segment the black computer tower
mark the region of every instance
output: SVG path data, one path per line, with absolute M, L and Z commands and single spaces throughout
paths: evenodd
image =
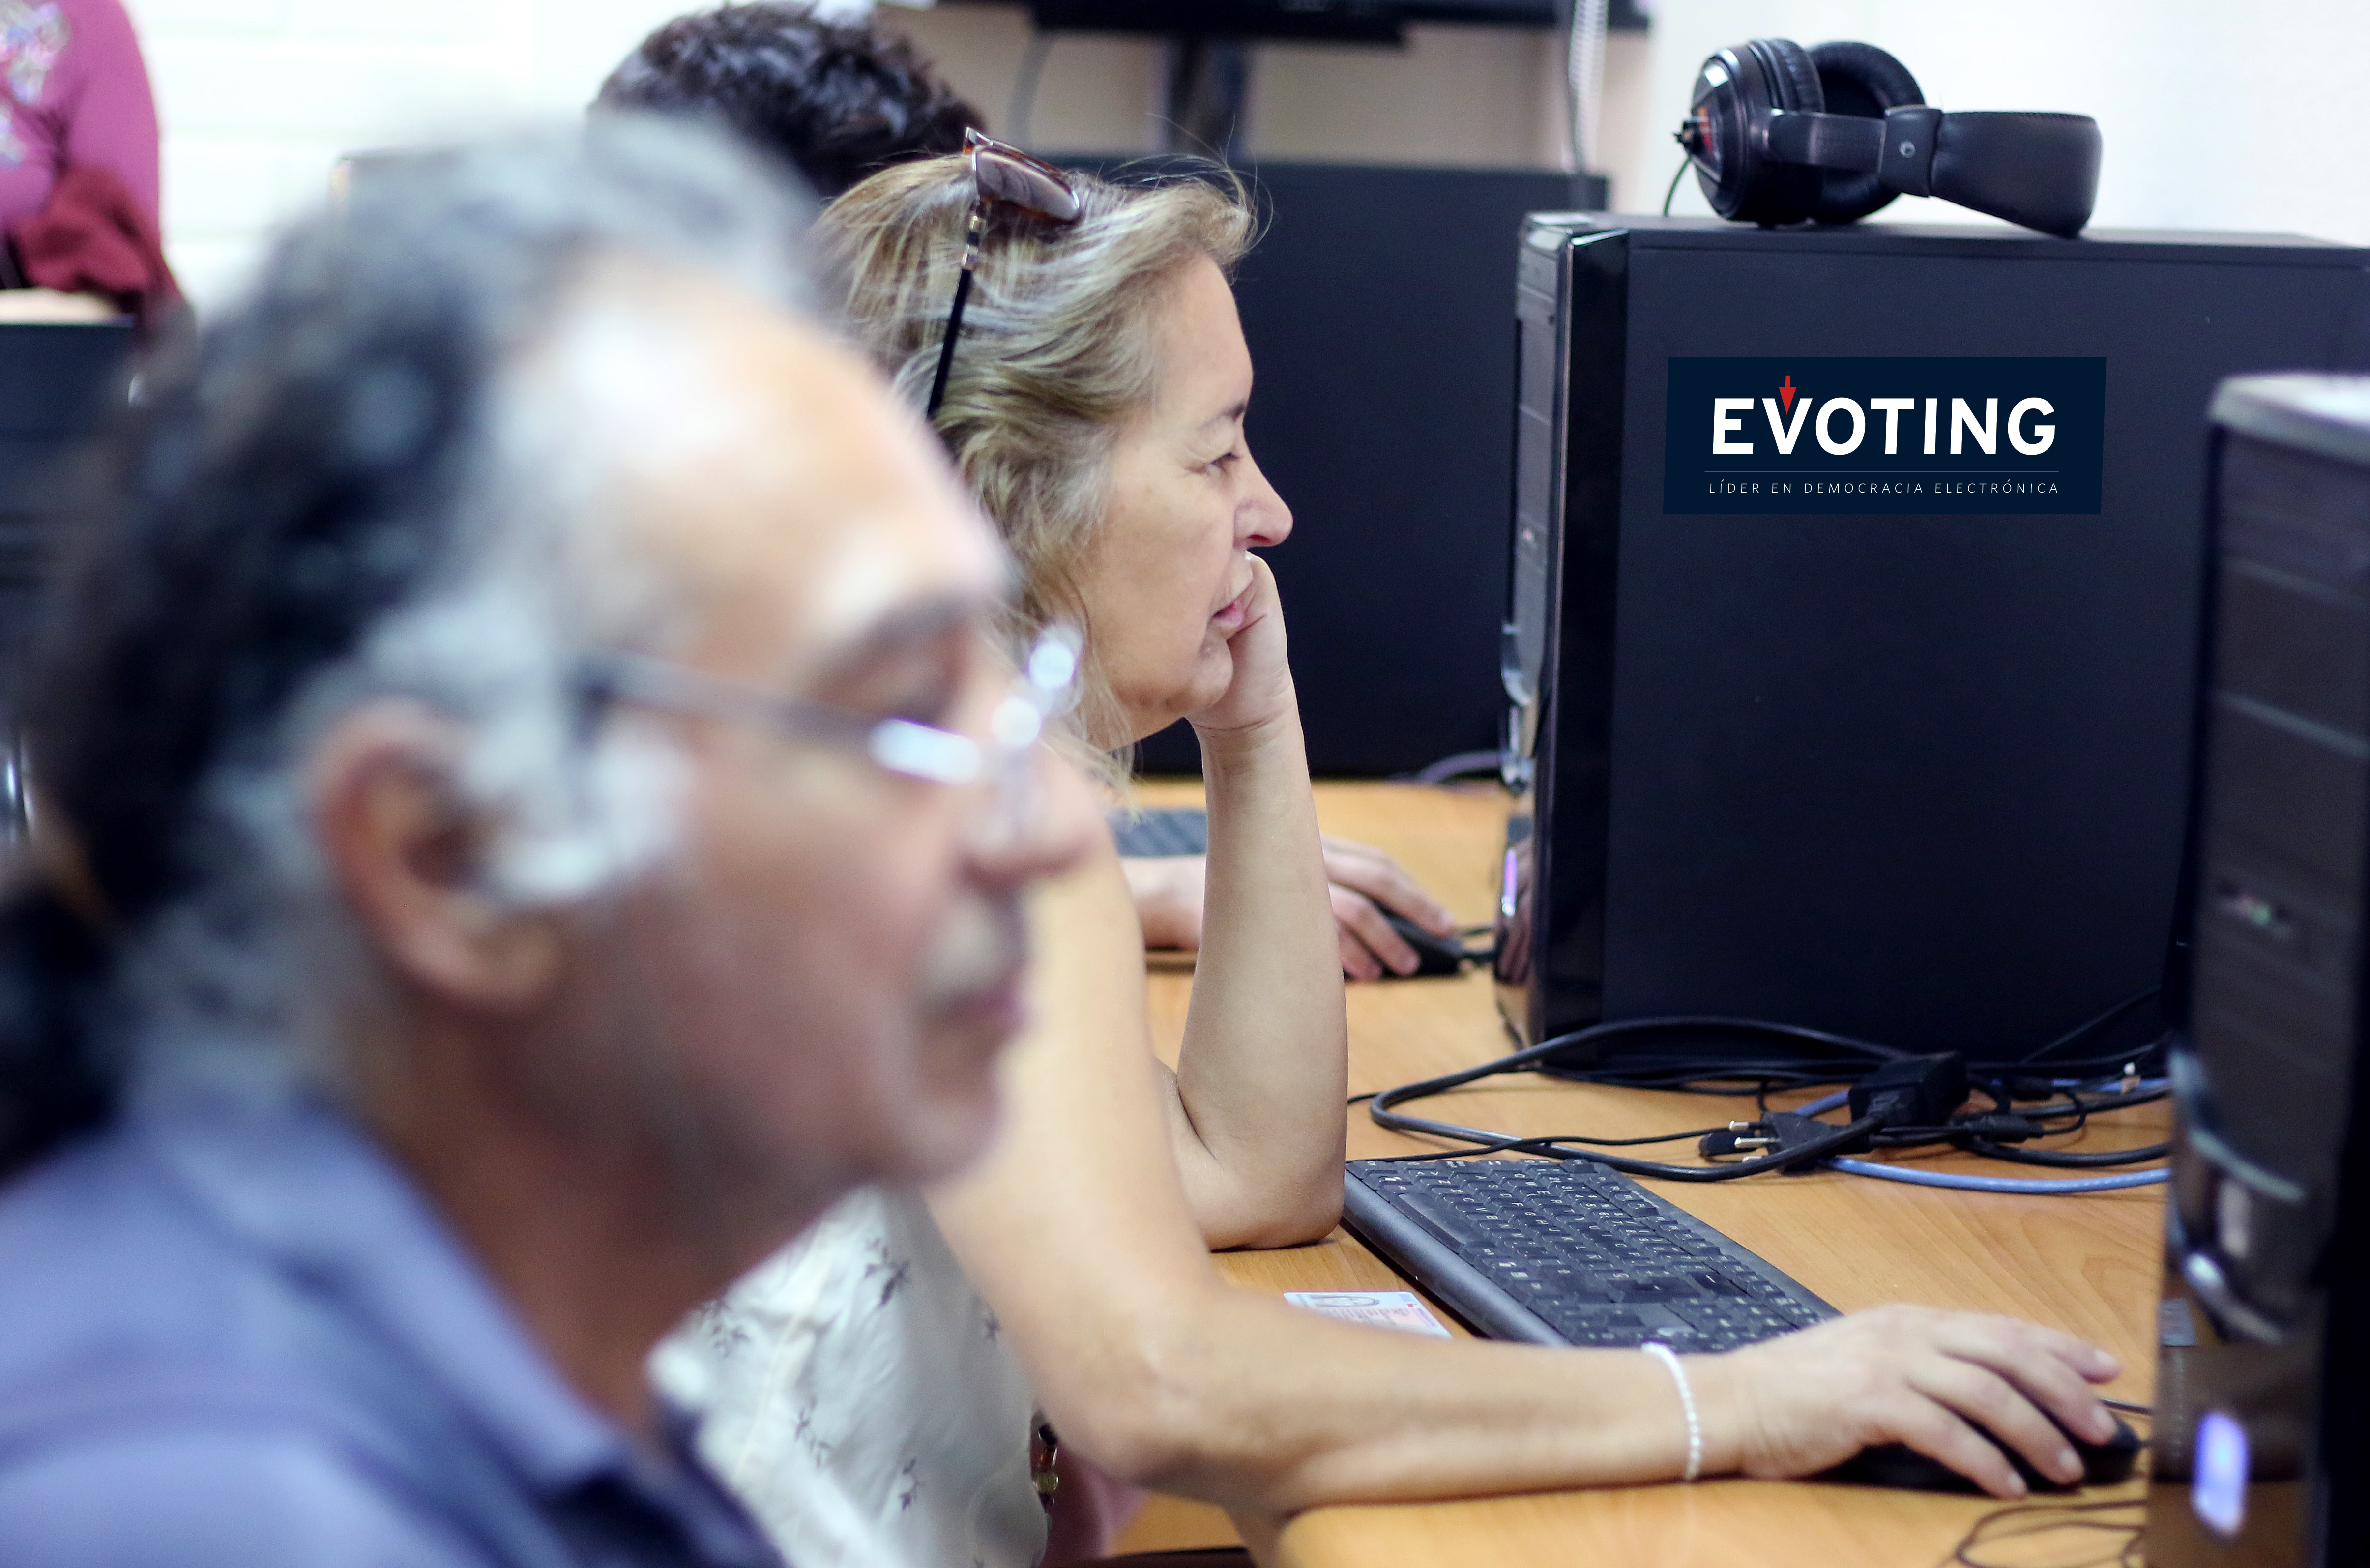
M 87 513 L 99 473 L 99 446 L 123 400 L 134 328 L 128 323 L 0 324 L 0 848 L 21 832 L 29 808 L 27 774 L 17 731 L 26 674 L 52 570 L 77 519 Z
M 2172 1067 L 2179 1113 L 2155 1402 L 2146 1558 L 2159 1568 L 2350 1568 L 2364 1560 L 2363 1387 L 2370 1302 L 2357 1251 L 2370 1224 L 2361 1054 L 2370 833 L 2370 378 L 2280 376 L 2233 381 L 2216 396 L 2212 567 L 2190 886 L 2183 922 L 2192 938 Z
M 1503 866 L 1499 978 L 1506 1017 L 1531 1042 L 1603 1021 L 1685 1014 L 1782 1021 L 1907 1047 L 2013 1059 L 2130 999 L 2136 1005 L 2092 1046 L 2153 1037 L 2181 864 L 2203 544 L 2206 408 L 2215 384 L 2234 372 L 2370 360 L 2369 253 L 2285 236 L 2101 233 L 2070 243 L 2004 228 L 1874 225 L 1770 231 L 1711 222 L 1540 213 L 1520 236 L 1515 508 L 1504 657 L 1506 776 L 1519 795 Z M 1624 1050 L 1608 1044 L 1563 1065 L 1612 1065 Z

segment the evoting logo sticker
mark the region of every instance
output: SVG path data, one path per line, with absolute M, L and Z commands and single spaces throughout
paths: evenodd
M 1666 414 L 1664 510 L 1668 513 L 2099 513 L 2101 509 L 2105 361 L 2098 358 L 2009 359 L 1740 358 L 1670 360 Z

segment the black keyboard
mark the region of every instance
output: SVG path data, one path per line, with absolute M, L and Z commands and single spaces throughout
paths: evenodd
M 1416 1162 L 1354 1161 L 1347 1168 L 1345 1220 L 1373 1247 L 1484 1335 L 1540 1344 L 1626 1347 L 1659 1340 L 1677 1351 L 1723 1352 L 1836 1316 L 1835 1310 L 1753 1253 L 1618 1172 L 1591 1162 L 1538 1158 Z
M 1136 813 L 1115 812 L 1110 819 L 1120 853 L 1124 857 L 1151 858 L 1207 854 L 1208 851 L 1207 814 L 1201 808 L 1157 808 Z

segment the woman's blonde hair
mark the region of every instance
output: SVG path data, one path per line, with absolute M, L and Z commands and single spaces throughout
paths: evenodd
M 972 495 L 1004 534 L 1023 573 L 1011 631 L 1017 647 L 1051 622 L 1069 622 L 1087 635 L 1081 722 L 1087 735 L 1110 736 L 1120 715 L 1094 656 L 1094 628 L 1077 586 L 1077 569 L 1106 505 L 1111 452 L 1120 429 L 1156 395 L 1158 313 L 1180 268 L 1204 257 L 1230 274 L 1254 237 L 1255 216 L 1238 180 L 1214 168 L 1214 177 L 1170 178 L 1156 184 L 1121 185 L 1080 172 L 1069 175 L 1084 212 L 1076 224 L 1054 227 L 999 206 L 988 228 L 937 425 Z M 926 403 L 957 283 L 974 184 L 966 158 L 954 155 L 896 166 L 860 183 L 828 208 L 817 236 L 847 286 L 850 330 L 917 409 Z

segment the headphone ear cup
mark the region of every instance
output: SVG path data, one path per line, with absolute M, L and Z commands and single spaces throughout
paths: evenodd
M 1812 216 L 1822 188 L 1822 171 L 1807 166 L 1767 162 L 1761 165 L 1733 217 L 1768 226 L 1794 223 Z M 1774 100 L 1768 107 L 1778 110 L 1817 113 L 1825 108 L 1818 72 L 1808 52 L 1790 40 L 1755 39 L 1744 46 L 1760 67 Z
M 1778 86 L 1781 101 L 1775 107 L 1800 112 L 1822 112 L 1828 107 L 1824 98 L 1820 74 L 1810 52 L 1791 40 L 1781 39 L 1754 40 L 1754 46 L 1763 53 Z
M 1827 113 L 1881 120 L 1889 109 L 1923 104 L 1922 89 L 1907 68 L 1887 52 L 1860 41 L 1834 41 L 1816 45 L 1806 55 L 1817 76 Z M 1820 190 L 1807 215 L 1816 222 L 1832 224 L 1851 223 L 1872 213 L 1893 201 L 1896 193 L 1882 189 L 1875 173 L 1828 169 L 1822 172 Z

